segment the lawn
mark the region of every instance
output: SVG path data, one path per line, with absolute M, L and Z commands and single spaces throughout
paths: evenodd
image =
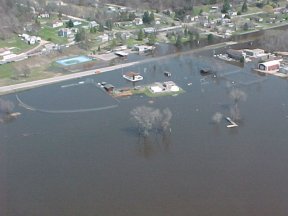
M 18 53 L 28 50 L 34 47 L 33 45 L 29 45 L 23 41 L 18 37 L 16 35 L 6 40 L 0 40 L 0 48 L 4 48 L 4 47 L 8 48 L 15 47 L 15 49 L 13 49 L 13 52 L 17 54 Z
M 4 65 L 0 65 L 0 79 L 6 78 L 10 78 L 13 74 L 13 68 L 11 64 L 2 64 Z
M 59 37 L 58 34 L 58 30 L 59 30 L 58 28 L 54 29 L 50 27 L 44 26 L 46 27 L 43 27 L 38 33 L 38 37 L 39 35 L 42 39 L 50 41 L 56 44 L 63 44 L 67 43 L 67 38 Z

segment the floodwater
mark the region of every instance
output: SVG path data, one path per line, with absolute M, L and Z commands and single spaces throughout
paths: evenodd
M 116 100 L 110 97 L 97 86 L 97 82 L 108 82 L 119 88 L 133 85 L 123 79 L 121 70 L 51 85 L 3 97 L 16 103 L 15 111 L 23 113 L 18 119 L 0 125 L 0 215 L 11 216 L 116 216 L 158 216 L 195 215 L 199 216 L 224 215 L 242 216 L 247 215 L 259 216 L 268 215 L 286 216 L 288 212 L 288 156 L 287 134 L 288 114 L 287 81 L 279 78 L 254 74 L 248 68 L 240 68 L 208 57 L 182 55 L 150 64 L 138 65 L 124 70 L 140 72 L 144 77 L 142 84 L 158 81 L 172 80 L 186 91 L 183 95 L 152 98 L 141 95 Z M 143 105 L 161 109 L 168 107 L 173 114 L 171 121 L 171 133 L 157 134 L 151 133 L 148 138 L 139 137 L 137 127 L 129 112 L 136 107 Z M 235 101 L 228 94 L 234 89 L 240 89 L 247 97 L 237 102 L 238 113 L 241 117 L 238 128 L 226 128 L 227 123 L 224 119 L 218 123 L 212 123 L 212 116 L 217 112 L 231 117 L 230 109 L 235 107 Z M 202 67 L 212 67 L 218 76 L 201 76 L 198 71 Z M 163 75 L 163 71 L 171 71 L 172 77 L 168 78 Z M 23 106 L 17 106 L 20 100 Z

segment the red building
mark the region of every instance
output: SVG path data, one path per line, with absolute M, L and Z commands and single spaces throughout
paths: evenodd
M 280 65 L 280 61 L 282 60 L 272 60 L 274 61 L 270 61 L 261 63 L 258 64 L 258 69 L 265 71 L 279 71 Z

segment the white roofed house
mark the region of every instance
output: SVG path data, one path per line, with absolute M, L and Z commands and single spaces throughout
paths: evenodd
M 100 26 L 99 25 L 96 21 L 93 21 L 89 22 L 89 27 L 90 29 L 96 27 Z
M 144 28 L 143 30 L 145 34 L 151 34 L 156 32 L 156 29 L 152 27 L 146 27 L 148 28 Z
M 51 23 L 51 27 L 53 28 L 57 28 L 62 26 L 65 24 L 61 21 L 55 21 Z
M 143 21 L 142 18 L 135 18 L 133 21 L 133 22 L 136 26 L 141 25 L 143 25 Z
M 82 22 L 75 20 L 77 21 L 73 21 L 73 25 L 76 26 L 78 26 L 82 24 Z
M 106 42 L 110 41 L 109 40 L 109 38 L 108 34 L 104 34 L 99 36 L 96 38 L 103 43 Z
M 47 18 L 45 19 L 50 18 L 50 14 L 48 13 L 40 13 L 38 16 L 38 18 Z
M 72 33 L 72 31 L 68 28 L 63 28 L 58 31 L 58 36 L 63 37 L 69 37 Z

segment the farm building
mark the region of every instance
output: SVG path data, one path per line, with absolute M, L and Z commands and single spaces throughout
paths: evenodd
M 272 60 L 274 61 L 270 61 L 261 63 L 258 64 L 258 69 L 265 71 L 278 71 L 280 67 L 280 61 L 282 60 Z

